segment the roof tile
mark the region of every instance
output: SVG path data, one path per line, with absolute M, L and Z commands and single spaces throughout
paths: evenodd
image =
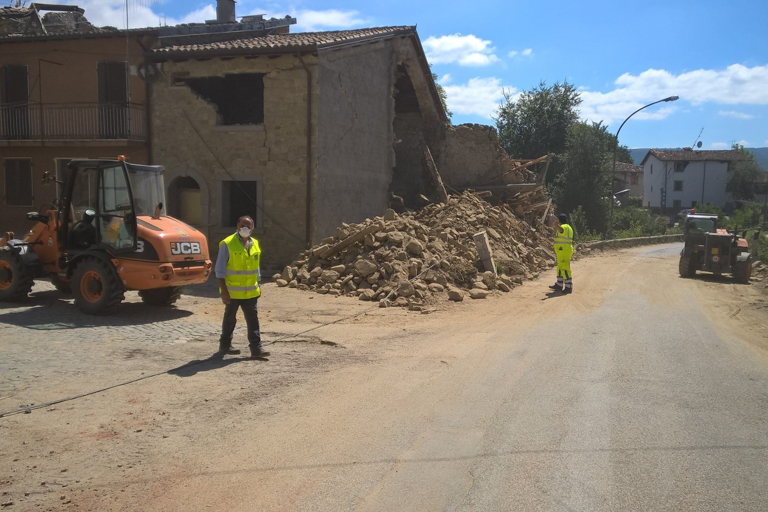
M 393 26 L 341 31 L 313 32 L 279 34 L 224 41 L 182 45 L 172 45 L 155 49 L 153 53 L 160 55 L 173 53 L 224 52 L 231 50 L 251 50 L 255 52 L 295 49 L 314 49 L 332 46 L 344 43 L 395 35 L 403 33 L 415 32 L 415 26 Z
M 735 161 L 742 160 L 743 156 L 739 151 L 733 150 L 706 150 L 702 151 L 682 150 L 660 150 L 652 149 L 648 152 L 660 160 L 665 161 Z

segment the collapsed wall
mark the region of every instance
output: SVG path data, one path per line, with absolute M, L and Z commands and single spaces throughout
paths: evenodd
M 509 291 L 525 279 L 535 278 L 542 270 L 553 266 L 554 257 L 551 252 L 553 229 L 543 225 L 535 227 L 516 216 L 512 209 L 505 205 L 494 206 L 469 191 L 457 196 L 451 196 L 446 203 L 432 204 L 417 212 L 409 212 L 399 215 L 389 209 L 385 215 L 357 224 L 342 224 L 333 236 L 301 254 L 298 259 L 274 276 L 278 285 L 330 295 L 358 296 L 362 300 L 379 300 L 381 306 L 406 306 L 418 310 L 442 293 L 452 300 L 462 300 L 467 290 L 472 298 L 483 298 L 492 290 Z M 498 272 L 479 272 L 478 254 L 472 235 L 486 231 Z
M 496 129 L 492 126 L 477 124 L 463 124 L 461 125 L 447 125 L 436 152 L 436 163 L 446 186 L 457 190 L 489 183 L 518 183 L 529 180 L 525 173 L 515 172 L 504 174 L 516 166 L 519 162 L 510 158 L 500 145 Z

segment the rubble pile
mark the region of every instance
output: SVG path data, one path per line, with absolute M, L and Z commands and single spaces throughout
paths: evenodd
M 753 265 L 751 280 L 759 283 L 764 281 L 764 280 L 768 279 L 768 266 L 760 261 L 756 261 Z M 768 284 L 766 284 L 765 288 L 768 288 Z
M 324 294 L 358 296 L 362 300 L 378 300 L 381 306 L 401 306 L 418 311 L 435 299 L 435 294 L 446 294 L 450 300 L 462 301 L 466 294 L 473 298 L 484 298 L 493 290 L 507 292 L 524 280 L 533 278 L 542 270 L 553 266 L 554 256 L 551 251 L 553 229 L 542 225 L 536 229 L 520 218 L 506 205 L 493 206 L 470 191 L 449 197 L 447 203 L 432 204 L 419 211 L 398 214 L 389 209 L 384 216 L 358 224 L 342 224 L 333 236 L 322 240 L 320 244 L 302 253 L 299 258 L 274 277 L 278 286 L 285 286 Z M 486 232 L 497 271 L 479 271 L 478 253 L 473 236 L 482 231 Z

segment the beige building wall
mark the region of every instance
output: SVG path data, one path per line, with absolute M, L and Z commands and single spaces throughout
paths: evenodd
M 27 212 L 47 209 L 57 196 L 58 188 L 55 183 L 41 184 L 44 172 L 56 173 L 57 160 L 79 158 L 115 158 L 121 154 L 134 163 L 148 163 L 147 149 L 144 141 L 97 139 L 63 139 L 50 130 L 55 127 L 67 136 L 71 136 L 70 131 L 78 129 L 67 124 L 56 125 L 48 114 L 41 123 L 37 106 L 40 102 L 49 106 L 55 104 L 78 108 L 86 104 L 97 104 L 99 100 L 97 66 L 100 61 L 126 62 L 126 42 L 124 37 L 110 37 L 43 41 L 7 42 L 0 43 L 0 65 L 27 65 L 29 99 L 34 108 L 29 116 L 31 138 L 24 140 L 0 140 L 0 232 L 13 231 L 20 237 L 34 224 L 26 218 Z M 7 206 L 7 193 L 5 189 L 4 163 L 6 159 L 27 159 L 31 160 L 33 201 L 29 205 Z M 132 38 L 128 47 L 131 103 L 146 105 L 146 83 L 137 75 L 137 68 L 143 59 L 141 46 Z M 40 130 L 41 124 L 49 130 Z

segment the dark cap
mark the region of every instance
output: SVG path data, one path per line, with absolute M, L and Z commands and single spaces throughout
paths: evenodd
M 558 215 L 558 219 L 561 224 L 564 224 L 568 222 L 568 218 L 566 214 L 565 213 L 561 213 Z

